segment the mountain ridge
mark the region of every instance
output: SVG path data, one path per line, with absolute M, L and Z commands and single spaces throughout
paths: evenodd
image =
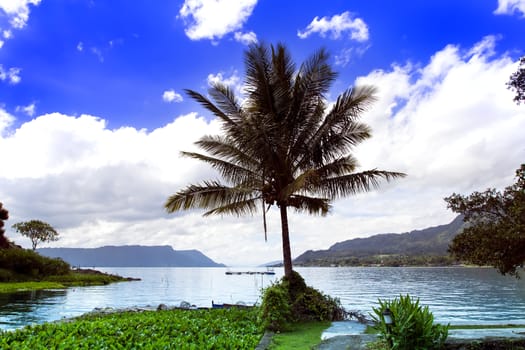
M 72 266 L 95 267 L 224 267 L 224 264 L 217 263 L 199 251 L 194 249 L 190 250 L 175 250 L 169 245 L 150 246 L 134 245 L 114 246 L 116 245 L 108 245 L 96 248 L 40 248 L 36 251 L 42 255 L 54 258 L 60 258 L 67 262 Z
M 378 234 L 365 238 L 357 238 L 335 243 L 329 248 L 325 250 L 308 250 L 294 259 L 294 263 L 298 265 L 306 265 L 311 266 L 317 263 L 321 265 L 329 263 L 334 264 L 358 264 L 364 261 L 371 261 L 370 257 L 379 256 L 397 256 L 420 257 L 424 256 L 439 257 L 448 256 L 447 252 L 448 246 L 454 237 L 464 228 L 463 216 L 458 216 L 450 223 L 412 231 L 403 233 L 386 233 Z

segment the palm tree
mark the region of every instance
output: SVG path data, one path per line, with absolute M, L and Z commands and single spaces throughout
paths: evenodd
M 185 90 L 189 95 L 216 116 L 222 123 L 223 135 L 205 136 L 195 143 L 206 153 L 183 152 L 183 155 L 208 163 L 220 173 L 225 182 L 209 181 L 188 186 L 168 198 L 164 206 L 168 212 L 198 208 L 207 209 L 204 215 L 219 214 L 251 214 L 262 208 L 265 237 L 266 233 L 266 211 L 275 204 L 280 211 L 282 233 L 283 261 L 286 276 L 291 276 L 292 266 L 288 221 L 288 207 L 300 212 L 325 215 L 330 211 L 330 203 L 335 199 L 377 188 L 380 179 L 389 180 L 405 176 L 401 173 L 384 171 L 377 169 L 355 172 L 358 166 L 357 161 L 350 153 L 356 145 L 371 136 L 370 128 L 357 120 L 374 100 L 375 89 L 370 86 L 350 88 L 341 94 L 327 112 L 326 93 L 337 75 L 328 64 L 328 54 L 322 49 L 315 53 L 297 69 L 286 47 L 281 44 L 268 47 L 263 44 L 253 44 L 245 54 L 246 75 L 245 84 L 246 100 L 241 104 L 229 86 L 216 83 L 209 90 L 210 99 L 192 90 Z

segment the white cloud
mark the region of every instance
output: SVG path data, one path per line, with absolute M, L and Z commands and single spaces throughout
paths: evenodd
M 221 83 L 228 86 L 234 87 L 239 85 L 240 81 L 240 77 L 238 76 L 236 71 L 235 71 L 228 77 L 226 77 L 220 72 L 216 74 L 209 74 L 207 78 L 208 85 L 210 85 L 210 86 L 215 83 Z
M 2 108 L 0 108 L 0 137 L 4 134 L 6 130 L 10 127 L 15 120 L 16 119 Z
M 76 47 L 77 51 L 82 52 L 84 48 L 83 44 L 84 43 L 80 41 L 77 45 Z
M 164 102 L 170 103 L 175 102 L 181 102 L 183 101 L 183 97 L 178 93 L 177 93 L 172 89 L 171 89 L 163 92 L 162 98 Z
M 322 37 L 329 35 L 330 38 L 335 39 L 340 39 L 343 34 L 350 31 L 350 38 L 359 42 L 367 41 L 369 37 L 368 26 L 361 18 L 352 18 L 352 14 L 349 12 L 345 12 L 339 15 L 335 15 L 330 18 L 324 16 L 320 19 L 316 16 L 304 31 L 298 31 L 298 35 L 302 40 L 317 32 Z
M 13 85 L 18 84 L 21 80 L 21 78 L 19 74 L 21 70 L 22 69 L 14 67 L 10 68 L 6 71 L 0 63 L 0 80 L 5 81 Z
M 242 104 L 244 97 L 244 85 L 239 76 L 237 71 L 233 71 L 229 76 L 225 75 L 224 73 L 220 72 L 216 74 L 209 74 L 207 78 L 207 83 L 210 87 L 212 84 L 219 83 L 228 86 L 233 90 L 236 96 Z
M 257 43 L 257 38 L 256 34 L 252 31 L 250 32 L 245 33 L 239 32 L 235 32 L 234 35 L 235 40 L 245 45 L 249 45 L 253 43 Z
M 9 17 L 10 24 L 13 28 L 20 29 L 26 26 L 29 17 L 30 12 L 29 7 L 30 4 L 35 6 L 39 5 L 41 0 L 0 0 L 0 9 Z
M 108 244 L 168 244 L 177 249 L 198 249 L 217 261 L 229 264 L 255 264 L 281 259 L 280 225 L 278 210 L 269 211 L 269 242 L 264 244 L 261 217 L 201 217 L 201 210 L 168 215 L 162 210 L 166 197 L 189 184 L 217 178 L 216 172 L 195 160 L 179 157 L 179 150 L 196 150 L 194 142 L 204 135 L 220 134 L 219 124 L 191 114 L 178 117 L 171 123 L 150 132 L 129 127 L 111 130 L 103 119 L 87 115 L 75 117 L 57 113 L 38 116 L 12 130 L 14 118 L 0 108 L 0 157 L 2 164 L 0 175 L 0 198 L 11 214 L 10 223 L 37 217 L 55 226 L 62 237 L 54 246 L 93 247 Z M 525 158 L 522 132 L 525 128 L 525 110 L 512 102 L 513 94 L 504 84 L 518 65 L 508 57 L 493 55 L 494 38 L 488 37 L 470 49 L 450 45 L 435 53 L 428 62 L 392 66 L 390 70 L 378 70 L 356 80 L 359 84 L 370 83 L 379 87 L 379 100 L 361 119 L 373 128 L 373 137 L 355 150 L 364 169 L 375 168 L 407 172 L 408 177 L 383 186 L 380 190 L 334 202 L 333 213 L 325 218 L 290 213 L 291 243 L 294 257 L 308 249 L 326 248 L 338 241 L 384 232 L 401 232 L 445 223 L 454 218 L 442 198 L 456 192 L 465 194 L 490 187 L 502 188 L 514 182 L 514 171 Z M 235 73 L 230 76 L 222 74 L 210 75 L 209 81 L 221 81 L 239 85 L 239 79 Z M 8 224 L 7 236 L 26 247 L 31 244 L 13 233 Z
M 512 15 L 516 13 L 520 13 L 521 11 L 521 16 L 525 18 L 525 0 L 498 0 L 498 8 L 493 12 L 496 14 L 501 14 Z
M 36 108 L 35 104 L 34 102 L 29 105 L 25 106 L 17 106 L 16 108 L 16 112 L 22 112 L 26 114 L 31 117 L 34 116 Z
M 207 39 L 214 40 L 222 38 L 226 34 L 239 30 L 247 20 L 251 14 L 258 0 L 186 0 L 179 12 L 179 16 L 183 19 L 187 27 L 185 30 L 186 35 L 192 40 L 196 40 Z
M 344 48 L 337 54 L 334 57 L 336 65 L 344 67 L 351 62 L 354 57 L 361 57 L 370 47 L 370 45 L 363 45 L 356 47 Z

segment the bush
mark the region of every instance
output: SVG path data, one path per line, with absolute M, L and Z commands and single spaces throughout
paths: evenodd
M 448 335 L 448 331 L 449 325 L 445 326 L 438 324 L 434 324 L 434 318 L 427 306 L 423 307 L 419 305 L 419 299 L 413 301 L 408 294 L 405 297 L 401 296 L 391 301 L 383 301 L 379 300 L 379 308 L 373 308 L 374 314 L 371 315 L 376 324 L 375 328 L 379 331 L 380 339 L 391 345 L 389 349 L 396 350 L 416 350 L 441 349 Z M 386 325 L 383 313 L 387 308 L 391 311 L 393 324 Z
M 267 288 L 263 292 L 263 299 L 260 311 L 259 318 L 262 325 L 265 329 L 276 331 L 283 330 L 288 322 L 309 321 L 326 321 L 343 320 L 345 312 L 338 299 L 325 295 L 321 292 L 311 287 L 307 286 L 303 278 L 296 272 L 292 270 L 292 275 L 283 277 L 280 282 L 274 284 Z
M 0 265 L 5 270 L 12 272 L 8 274 L 4 271 L 4 273 L 0 274 L 0 278 L 7 279 L 2 281 L 11 281 L 14 275 L 22 275 L 29 278 L 38 279 L 52 275 L 65 275 L 70 273 L 70 265 L 58 258 L 50 258 L 42 256 L 37 253 L 30 250 L 14 248 L 9 249 L 0 249 Z

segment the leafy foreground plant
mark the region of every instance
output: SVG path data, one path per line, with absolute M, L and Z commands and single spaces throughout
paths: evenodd
M 421 350 L 438 349 L 442 348 L 448 334 L 449 325 L 434 324 L 434 319 L 433 315 L 429 310 L 428 306 L 422 307 L 419 303 L 419 299 L 413 300 L 409 295 L 397 297 L 392 301 L 385 301 L 379 300 L 379 308 L 373 308 L 372 320 L 376 323 L 375 327 L 379 333 L 379 343 L 387 344 L 391 350 Z M 392 324 L 388 325 L 385 321 L 384 313 L 387 308 L 391 311 Z
M 33 349 L 144 349 L 254 349 L 262 336 L 262 331 L 256 324 L 257 314 L 256 310 L 226 309 L 213 309 L 209 310 L 180 310 L 133 312 L 126 312 L 107 315 L 88 315 L 69 322 L 53 323 L 27 327 L 13 332 L 0 332 L 0 349 Z
M 276 283 L 265 289 L 263 293 L 263 298 L 260 310 L 259 319 L 263 327 L 268 330 L 279 331 L 287 329 L 289 323 L 304 321 L 329 321 L 342 320 L 345 315 L 345 311 L 337 298 L 330 297 L 311 287 L 307 286 L 303 278 L 296 271 L 292 271 L 291 276 L 284 276 L 279 283 Z

